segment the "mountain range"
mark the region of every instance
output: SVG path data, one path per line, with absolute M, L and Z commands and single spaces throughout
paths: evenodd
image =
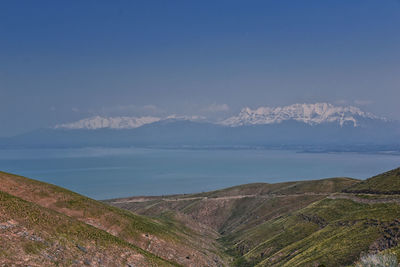
M 291 120 L 302 122 L 311 125 L 316 125 L 326 123 L 333 123 L 341 125 L 339 126 L 350 125 L 355 127 L 362 126 L 362 122 L 366 120 L 377 120 L 386 121 L 386 118 L 381 118 L 370 113 L 362 111 L 359 108 L 351 106 L 346 107 L 333 105 L 328 103 L 316 103 L 314 104 L 296 104 L 288 106 L 272 108 L 268 107 L 260 107 L 253 110 L 247 107 L 241 110 L 241 111 L 238 115 L 226 119 L 221 122 L 222 125 L 232 126 L 255 125 L 275 124 Z
M 184 116 L 172 115 L 164 117 L 103 117 L 97 116 L 38 130 L 12 137 L 0 139 L 0 147 L 70 147 L 93 146 L 179 147 L 201 147 L 205 148 L 216 147 L 251 147 L 296 148 L 309 149 L 315 151 L 336 149 L 341 150 L 398 150 L 400 143 L 400 126 L 399 122 L 386 119 L 361 110 L 356 107 L 335 106 L 327 103 L 317 103 L 313 104 L 298 104 L 282 107 L 260 107 L 256 109 L 244 108 L 238 115 L 227 118 L 217 122 L 209 122 L 206 118 L 198 116 Z
M 75 122 L 60 124 L 54 126 L 54 129 L 83 129 L 92 130 L 108 128 L 109 129 L 131 129 L 138 128 L 144 125 L 154 123 L 154 122 L 165 121 L 181 120 L 186 121 L 199 121 L 205 118 L 198 116 L 186 116 L 170 115 L 164 118 L 158 117 L 147 116 L 141 117 L 130 117 L 126 116 L 116 117 L 106 117 L 96 116 L 83 119 Z
M 327 103 L 317 103 L 313 104 L 294 104 L 289 106 L 270 108 L 272 107 L 260 107 L 256 109 L 252 109 L 248 107 L 242 109 L 237 116 L 233 116 L 217 122 L 213 122 L 214 124 L 235 127 L 249 125 L 260 125 L 275 124 L 291 120 L 306 123 L 304 124 L 315 125 L 326 123 L 334 123 L 342 126 L 347 125 L 351 125 L 355 127 L 362 126 L 362 122 L 366 120 L 374 120 L 387 121 L 386 118 L 376 116 L 370 113 L 363 111 L 356 107 L 350 106 L 337 106 Z M 206 121 L 206 117 L 196 116 L 185 116 L 172 115 L 164 117 L 154 117 L 150 116 L 140 117 L 129 117 L 125 116 L 119 117 L 106 117 L 96 116 L 69 123 L 59 124 L 54 127 L 56 129 L 88 129 L 92 130 L 105 128 L 114 129 L 129 129 L 138 128 L 144 125 L 156 122 L 163 121 L 181 120 L 186 121 Z

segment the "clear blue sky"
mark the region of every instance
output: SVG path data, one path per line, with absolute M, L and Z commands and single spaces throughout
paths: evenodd
M 216 119 L 236 112 L 243 107 L 272 106 L 321 101 L 357 105 L 368 111 L 391 118 L 400 119 L 400 0 L 322 0 L 205 1 L 146 0 L 142 1 L 15 1 L 0 1 L 0 136 L 10 135 L 94 115 L 159 115 L 173 113 L 193 115 L 200 114 Z

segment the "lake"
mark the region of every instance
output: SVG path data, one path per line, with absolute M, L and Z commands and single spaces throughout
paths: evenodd
M 241 149 L 234 150 L 214 149 L 216 150 L 174 149 L 111 148 L 84 148 L 80 149 L 38 149 L 0 150 L 0 170 L 17 174 L 58 185 L 96 199 L 104 199 L 137 195 L 162 195 L 180 193 L 190 193 L 208 191 L 241 184 L 257 182 L 274 183 L 278 182 L 343 176 L 364 179 L 374 175 L 400 166 L 400 155 L 392 155 L 345 153 L 298 153 L 294 151 Z

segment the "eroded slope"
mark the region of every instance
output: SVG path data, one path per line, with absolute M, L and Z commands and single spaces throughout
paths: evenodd
M 125 210 L 119 209 L 83 196 L 62 188 L 23 177 L 0 172 L 0 190 L 9 194 L 20 198 L 66 215 L 105 231 L 132 244 L 152 253 L 164 259 L 173 261 L 186 266 L 197 266 L 201 265 L 214 266 L 219 266 L 224 264 L 224 260 L 223 256 L 219 251 L 219 245 L 215 240 L 215 236 L 204 235 L 192 228 L 186 227 L 174 219 L 174 216 L 165 216 L 157 219 L 144 217 Z

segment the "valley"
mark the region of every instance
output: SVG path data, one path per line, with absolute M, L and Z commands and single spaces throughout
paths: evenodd
M 392 192 L 395 192 L 397 179 L 400 179 L 399 170 L 393 170 L 360 183 L 359 180 L 348 178 L 336 178 L 275 184 L 249 184 L 201 194 L 157 197 L 136 197 L 106 201 L 112 205 L 144 215 L 158 217 L 167 211 L 172 212 L 183 222 L 189 225 L 194 221 L 211 228 L 219 233 L 218 241 L 225 247 L 227 253 L 234 258 L 233 266 L 317 266 L 321 263 L 325 266 L 345 266 L 353 264 L 364 253 L 374 253 L 385 250 L 397 251 L 400 234 L 397 219 L 399 215 L 399 196 L 388 192 L 384 194 L 358 193 L 350 192 L 366 184 L 384 182 L 388 179 L 392 180 Z
M 51 265 L 68 266 L 287 266 L 352 266 L 365 253 L 400 253 L 400 205 L 399 184 L 400 169 L 395 169 L 363 181 L 344 177 L 270 184 L 266 183 L 257 183 L 241 185 L 219 190 L 194 194 L 155 196 L 142 196 L 96 201 L 59 187 L 8 173 L 0 173 L 1 210 L 0 225 L 0 264 L 29 264 L 33 266 Z M 391 184 L 390 189 L 385 186 Z

